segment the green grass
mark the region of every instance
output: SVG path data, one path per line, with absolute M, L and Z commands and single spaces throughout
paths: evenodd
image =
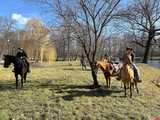
M 56 62 L 51 65 L 45 65 L 37 67 L 32 67 L 32 72 L 28 75 L 27 82 L 23 87 L 25 88 L 16 90 L 15 87 L 15 81 L 14 76 L 12 72 L 12 68 L 5 69 L 0 65 L 0 120 L 8 120 L 9 118 L 17 120 L 151 120 L 156 117 L 160 115 L 160 88 L 159 88 L 151 82 L 160 76 L 160 69 L 153 68 L 147 65 L 140 64 L 139 67 L 142 75 L 143 83 L 139 84 L 140 93 L 138 96 L 135 91 L 132 99 L 128 98 L 130 97 L 124 98 L 123 95 L 124 95 L 123 88 L 121 88 L 121 83 L 113 78 L 112 79 L 111 89 L 106 89 L 105 85 L 105 81 L 103 76 L 101 72 L 98 73 L 98 78 L 100 83 L 102 87 L 98 89 L 88 89 L 87 86 L 92 84 L 92 80 L 91 78 L 90 71 L 81 71 L 81 67 L 75 62 L 72 66 L 68 66 L 66 62 Z

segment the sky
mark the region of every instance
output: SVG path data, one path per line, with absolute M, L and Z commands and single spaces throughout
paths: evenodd
M 27 23 L 28 20 L 34 17 L 40 18 L 42 20 L 46 22 L 46 20 L 47 22 L 49 18 L 50 19 L 44 12 L 40 6 L 31 2 L 29 2 L 29 0 L 0 0 L 0 16 L 5 16 L 10 17 L 15 20 L 17 21 L 18 26 L 22 27 L 23 26 Z M 128 1 L 129 0 L 124 0 L 125 5 Z M 54 16 L 52 16 L 54 20 L 55 18 L 56 20 L 56 15 L 54 19 Z M 30 0 L 31 1 L 33 0 Z
M 6 16 L 11 18 L 17 21 L 17 24 L 22 26 L 26 24 L 28 20 L 34 17 L 42 18 L 43 20 L 42 12 L 42 8 L 35 4 L 28 2 L 26 1 L 28 0 L 0 0 L 0 16 Z

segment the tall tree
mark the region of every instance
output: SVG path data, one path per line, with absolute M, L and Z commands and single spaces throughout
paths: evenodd
M 26 40 L 28 41 L 23 40 L 22 42 L 28 42 L 29 44 L 24 44 L 22 45 L 26 46 L 30 44 L 30 46 L 32 46 L 32 51 L 33 55 L 32 53 L 33 58 L 35 58 L 37 60 L 41 59 L 42 62 L 43 60 L 43 50 L 44 46 L 48 45 L 49 40 L 48 39 L 47 35 L 49 34 L 49 30 L 48 29 L 39 19 L 35 18 L 34 18 L 30 20 L 29 20 L 26 26 L 26 31 L 28 38 Z
M 106 26 L 110 23 L 110 22 L 116 15 L 118 11 L 118 6 L 121 0 L 69 0 L 71 1 L 65 0 L 39 0 L 37 1 L 43 4 L 47 10 L 51 10 L 50 8 L 54 9 L 53 13 L 57 12 L 61 19 L 65 20 L 69 18 L 69 19 L 71 23 L 69 27 L 71 26 L 74 32 L 74 35 L 77 39 L 83 49 L 91 69 L 91 72 L 93 80 L 93 86 L 98 88 L 99 84 L 97 78 L 97 70 L 96 61 L 98 54 L 97 55 L 98 49 L 98 44 L 102 35 L 104 35 Z M 48 7 L 45 6 L 48 5 Z M 68 13 L 70 14 L 65 14 Z
M 99 86 L 97 78 L 97 73 L 96 60 L 98 47 L 98 43 L 100 40 L 101 35 L 103 35 L 105 27 L 107 26 L 109 22 L 113 19 L 116 14 L 116 9 L 121 0 L 97 0 L 93 1 L 89 0 L 77 0 L 76 2 L 74 1 L 75 6 L 65 5 L 63 3 L 61 0 L 57 0 L 57 2 L 56 7 L 59 14 L 59 15 L 63 16 L 65 12 L 66 8 L 70 8 L 70 12 L 72 12 L 73 22 L 72 28 L 73 28 L 75 32 L 75 36 L 76 36 L 83 49 L 89 63 L 91 70 L 92 77 L 93 79 L 94 87 L 98 87 Z
M 7 17 L 0 17 L 0 47 L 1 45 L 0 50 L 0 57 L 2 57 L 2 56 L 5 52 L 10 53 L 11 53 L 11 49 L 14 44 L 16 44 L 16 34 L 14 32 L 16 31 L 15 27 L 16 21 L 13 20 Z
M 128 7 L 127 9 L 122 12 L 121 17 L 122 15 L 129 24 L 133 30 L 136 37 L 139 36 L 134 42 L 144 48 L 145 48 L 143 59 L 143 63 L 147 63 L 148 60 L 151 47 L 153 45 L 157 42 L 159 41 L 157 39 L 156 41 L 156 36 L 160 35 L 160 28 L 159 24 L 160 20 L 160 1 L 158 0 L 135 0 L 134 3 L 129 6 Z M 145 37 L 146 35 L 147 37 L 147 38 Z

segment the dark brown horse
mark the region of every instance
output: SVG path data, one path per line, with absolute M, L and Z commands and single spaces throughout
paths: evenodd
M 4 55 L 4 67 L 7 68 L 11 65 L 12 62 L 14 66 L 14 70 L 16 81 L 16 88 L 18 88 L 18 75 L 22 76 L 21 77 L 21 87 L 23 87 L 23 79 L 25 83 L 26 81 L 27 74 L 28 68 L 28 67 L 25 61 L 22 59 L 15 56 L 9 55 Z

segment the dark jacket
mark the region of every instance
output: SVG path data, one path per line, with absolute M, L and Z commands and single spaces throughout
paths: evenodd
M 15 55 L 18 57 L 20 57 L 18 58 L 24 57 L 28 58 L 27 53 L 23 50 L 19 52 Z
M 135 54 L 133 53 L 131 53 L 131 58 L 132 62 L 134 62 Z

